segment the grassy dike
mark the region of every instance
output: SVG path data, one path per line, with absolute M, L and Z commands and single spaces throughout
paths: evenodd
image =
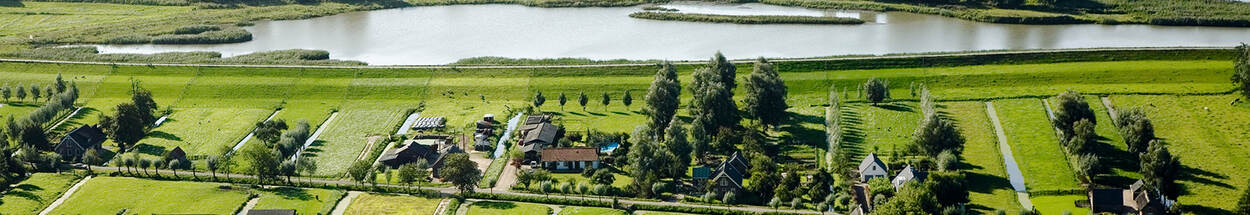
M 751 16 L 729 15 L 705 14 L 684 13 L 662 12 L 638 12 L 628 15 L 633 18 L 657 20 L 699 22 L 724 23 L 747 24 L 864 24 L 863 20 L 854 18 L 832 17 L 798 16 L 767 16 L 763 15 Z

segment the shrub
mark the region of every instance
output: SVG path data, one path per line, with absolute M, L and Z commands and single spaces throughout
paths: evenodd
M 105 43 L 112 44 L 143 44 L 150 43 L 152 39 L 150 36 L 142 35 L 125 35 L 116 37 L 105 40 Z
M 156 36 L 152 38 L 152 43 L 157 44 L 210 44 L 233 43 L 244 42 L 252 40 L 252 34 L 241 28 L 230 28 L 216 31 L 211 31 L 195 34 L 172 34 Z
M 223 30 L 219 26 L 209 25 L 191 25 L 179 27 L 174 30 L 174 34 L 198 34 L 211 31 L 218 31 Z

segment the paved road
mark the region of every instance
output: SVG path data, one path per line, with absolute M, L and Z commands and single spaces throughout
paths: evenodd
M 206 67 L 254 67 L 277 68 L 336 68 L 341 69 L 374 68 L 423 69 L 450 69 L 455 68 L 478 69 L 521 68 L 568 68 L 601 67 L 645 66 L 654 65 L 653 63 L 603 64 L 573 65 L 465 65 L 461 66 L 453 65 L 426 65 L 384 66 L 330 66 L 308 65 L 240 65 L 218 64 L 173 64 L 151 63 L 122 63 L 75 61 L 49 60 L 15 59 L 0 58 L 0 62 L 56 63 L 66 64 L 117 65 L 140 66 L 183 66 Z M 1029 50 L 968 52 L 958 53 L 929 53 L 877 56 L 820 57 L 810 58 L 769 59 L 772 62 L 798 62 L 856 60 L 881 59 L 896 59 L 926 57 L 971 56 L 986 55 L 1073 52 L 1109 51 L 1126 50 L 1195 50 L 1230 49 L 1232 47 L 1128 47 L 1124 48 L 1096 48 Z M 706 63 L 703 61 L 672 62 L 678 65 L 696 65 Z M 735 63 L 749 63 L 755 60 L 734 60 Z
M 704 208 L 723 209 L 763 213 L 764 212 L 780 212 L 802 214 L 820 214 L 819 212 L 807 210 L 775 210 L 771 208 L 754 206 L 737 205 L 733 206 L 720 206 L 693 204 L 677 202 L 665 202 L 651 201 L 629 200 L 622 199 L 618 201 L 623 204 L 642 205 L 677 206 Z M 492 193 L 522 196 L 554 198 L 583 200 L 612 201 L 608 198 L 601 199 L 578 197 L 580 196 L 548 195 L 484 189 L 478 188 L 474 192 L 483 193 Z M 356 183 L 348 180 L 338 180 L 318 178 L 292 177 L 292 181 L 300 181 L 326 184 L 343 185 L 356 185 Z M 445 187 L 441 188 L 420 188 L 423 189 L 439 192 L 447 195 L 458 194 L 460 191 L 453 187 Z M 92 166 L 92 170 L 106 172 L 116 171 L 116 167 Z M 239 179 L 254 179 L 251 175 L 232 174 L 228 177 Z M 397 188 L 408 188 L 407 186 L 391 184 L 378 184 L 377 186 Z M 168 174 L 172 175 L 173 171 L 167 170 L 147 170 L 150 172 L 155 172 L 158 174 Z M 210 177 L 208 172 L 195 172 L 200 177 Z M 189 174 L 189 171 L 178 171 L 184 175 Z M 217 177 L 222 178 L 226 176 L 217 173 Z

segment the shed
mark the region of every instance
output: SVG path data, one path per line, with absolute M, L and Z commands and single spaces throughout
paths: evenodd
M 187 160 L 186 153 L 184 150 L 179 147 L 176 147 L 165 154 L 167 155 L 163 158 L 167 161 L 171 160 L 175 160 L 185 161 Z
M 537 125 L 537 127 L 533 129 L 528 131 L 522 140 L 524 145 L 535 144 L 554 144 L 558 136 L 559 128 L 551 123 L 542 123 Z
M 858 172 L 860 175 L 860 182 L 866 182 L 874 178 L 883 177 L 888 177 L 888 167 L 873 153 L 871 153 L 863 159 L 858 167 Z

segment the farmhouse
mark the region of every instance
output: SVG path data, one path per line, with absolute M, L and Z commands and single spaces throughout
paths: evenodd
M 887 167 L 874 153 L 870 153 L 861 163 L 858 168 L 858 172 L 860 175 L 860 182 L 866 182 L 874 178 L 883 177 L 888 177 L 888 171 Z
M 439 177 L 438 173 L 438 169 L 442 166 L 442 162 L 447 155 L 454 153 L 464 153 L 459 147 L 453 144 L 448 144 L 448 139 L 418 139 L 414 140 L 406 140 L 400 147 L 388 149 L 384 154 L 379 157 L 379 162 L 393 168 L 397 168 L 404 164 L 413 163 L 423 160 L 430 166 L 434 177 Z
M 541 162 L 543 168 L 553 171 L 580 171 L 587 168 L 594 169 L 598 168 L 600 162 L 597 149 L 588 147 L 580 147 L 576 148 L 555 148 L 547 149 L 541 153 Z
M 926 175 L 923 173 L 916 170 L 911 166 L 909 165 L 902 170 L 891 182 L 893 185 L 896 191 L 904 187 L 908 183 L 914 181 L 918 183 L 923 183 Z
M 1126 189 L 1094 189 L 1090 191 L 1088 195 L 1092 212 L 1096 214 L 1101 213 L 1126 214 L 1163 214 L 1164 210 L 1161 197 L 1152 194 L 1146 189 L 1143 181 L 1139 180 Z
M 69 132 L 66 136 L 62 138 L 59 144 L 55 147 L 55 151 L 63 158 L 67 160 L 77 160 L 90 149 L 99 149 L 101 144 L 106 138 L 105 134 L 97 126 L 85 125 Z
M 540 122 L 536 124 L 525 125 L 528 130 L 522 130 L 524 135 L 519 143 L 521 150 L 525 155 L 525 161 L 534 161 L 540 159 L 540 155 L 544 148 L 553 147 L 558 138 L 559 128 L 549 122 Z
M 711 171 L 710 184 L 709 191 L 721 194 L 730 193 L 735 193 L 743 188 L 743 179 L 749 171 L 749 166 L 747 165 L 749 162 L 737 152 L 736 152 L 718 166 L 715 171 Z

